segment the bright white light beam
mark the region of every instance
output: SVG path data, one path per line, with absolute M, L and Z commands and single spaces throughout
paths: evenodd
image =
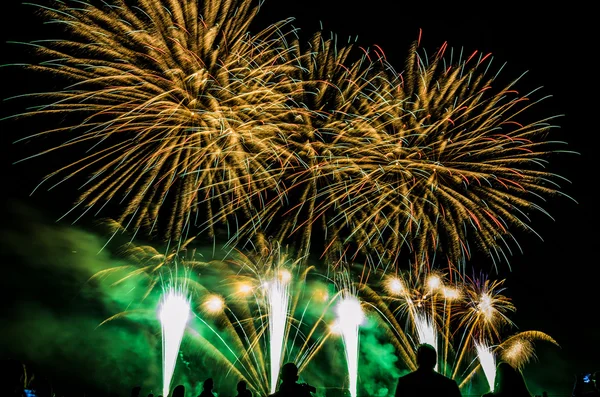
M 349 390 L 351 397 L 356 397 L 357 393 L 358 362 L 359 344 L 359 327 L 364 321 L 365 317 L 359 299 L 352 294 L 347 294 L 341 299 L 336 308 L 336 312 L 337 316 L 335 328 L 342 335 L 346 356 L 349 380 Z
M 190 314 L 190 297 L 180 288 L 167 287 L 169 288 L 164 292 L 159 309 L 159 317 L 162 329 L 162 347 L 163 369 L 163 396 L 169 396 L 170 386 L 174 371 L 182 339 Z
M 415 324 L 418 336 L 419 341 L 422 345 L 424 343 L 429 344 L 434 347 L 437 353 L 438 348 L 437 341 L 437 334 L 435 325 L 432 319 L 428 314 L 424 313 L 416 312 L 414 318 L 415 316 Z M 437 362 L 435 368 L 437 370 Z
M 495 379 L 496 375 L 496 363 L 495 356 L 490 347 L 484 342 L 475 342 L 475 347 L 477 352 L 477 356 L 481 366 L 482 367 L 491 392 L 494 392 Z
M 282 361 L 283 350 L 289 306 L 289 297 L 288 286 L 289 278 L 285 277 L 274 277 L 274 279 L 265 285 L 268 304 L 269 330 L 270 341 L 269 339 L 271 370 L 271 380 L 270 378 L 271 393 L 276 393 L 277 382 Z

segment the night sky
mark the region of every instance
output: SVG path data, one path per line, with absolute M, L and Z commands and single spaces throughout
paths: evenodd
M 576 199 L 576 203 L 564 197 L 550 197 L 545 207 L 554 219 L 535 216 L 531 224 L 543 239 L 521 233 L 518 237 L 524 252 L 515 252 L 508 265 L 502 263 L 499 277 L 506 278 L 507 293 L 518 309 L 511 317 L 520 330 L 540 330 L 554 337 L 561 347 L 537 343 L 538 360 L 525 366 L 525 374 L 536 394 L 546 389 L 569 393 L 575 373 L 590 372 L 600 369 L 600 326 L 598 322 L 598 268 L 597 253 L 599 220 L 594 195 L 596 190 L 598 137 L 597 75 L 594 57 L 596 32 L 591 10 L 566 3 L 559 8 L 522 8 L 501 3 L 489 3 L 494 9 L 468 8 L 461 3 L 446 2 L 444 6 L 415 2 L 400 3 L 387 0 L 372 0 L 357 6 L 340 0 L 268 1 L 263 6 L 257 24 L 262 26 L 286 17 L 296 17 L 294 24 L 306 38 L 322 24 L 325 32 L 334 31 L 342 44 L 350 36 L 358 36 L 358 45 L 365 47 L 380 46 L 397 70 L 401 70 L 410 45 L 422 33 L 422 47 L 432 52 L 446 41 L 450 47 L 493 54 L 498 64 L 508 62 L 502 74 L 513 78 L 528 70 L 520 88 L 524 91 L 543 85 L 542 94 L 554 96 L 536 108 L 541 116 L 564 114 L 556 123 L 562 127 L 553 133 L 554 138 L 568 143 L 567 149 L 580 154 L 555 156 L 548 168 L 568 179 L 561 187 L 562 192 Z M 83 296 L 79 276 L 70 278 L 51 263 L 61 254 L 45 259 L 54 234 L 65 252 L 76 250 L 74 239 L 59 235 L 75 218 L 55 222 L 75 201 L 76 193 L 68 186 L 28 195 L 59 158 L 50 158 L 12 165 L 30 151 L 22 144 L 12 144 L 14 140 L 27 133 L 28 123 L 1 122 L 3 223 L 1 236 L 3 308 L 2 323 L 25 322 L 26 312 L 37 313 L 41 310 L 59 317 L 64 304 L 74 311 L 97 310 L 91 303 L 72 303 Z M 26 56 L 20 47 L 6 42 L 41 38 L 40 21 L 32 14 L 32 9 L 12 0 L 4 0 L 1 14 L 2 44 L 1 64 L 21 62 Z M 36 80 L 13 67 L 2 67 L 2 98 L 36 90 Z M 16 357 L 21 346 L 34 343 L 4 324 L 0 328 L 0 354 Z M 3 102 L 1 112 L 3 118 L 20 108 L 12 102 Z M 93 230 L 94 220 L 84 219 L 75 225 L 83 230 Z M 490 263 L 470 263 L 470 272 L 490 268 Z M 36 321 L 30 321 L 30 338 L 35 336 Z M 41 366 L 48 372 L 48 359 Z M 50 355 L 57 351 L 43 348 Z M 59 360 L 74 361 L 63 357 L 55 357 Z M 29 261 L 26 254 L 36 258 Z

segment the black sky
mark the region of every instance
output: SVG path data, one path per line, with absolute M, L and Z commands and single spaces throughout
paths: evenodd
M 508 62 L 503 74 L 514 77 L 529 70 L 523 84 L 527 88 L 543 87 L 543 93 L 553 95 L 539 110 L 542 115 L 565 114 L 558 122 L 560 139 L 568 142 L 568 149 L 581 154 L 561 157 L 549 166 L 552 170 L 570 180 L 571 184 L 565 183 L 562 190 L 579 203 L 558 197 L 549 199 L 545 207 L 555 220 L 536 217 L 532 227 L 540 233 L 544 241 L 525 235 L 519 236 L 524 252 L 511 257 L 512 273 L 505 268 L 502 275 L 507 277 L 507 294 L 513 298 L 517 309 L 513 319 L 521 330 L 540 330 L 553 336 L 563 348 L 539 346 L 539 361 L 526 367 L 532 373 L 547 372 L 564 384 L 570 382 L 575 373 L 600 370 L 600 328 L 598 324 L 599 276 L 597 253 L 599 220 L 595 196 L 598 167 L 596 162 L 598 149 L 597 68 L 594 58 L 597 42 L 592 10 L 572 2 L 542 8 L 495 2 L 470 8 L 459 2 L 446 2 L 441 6 L 426 2 L 397 2 L 389 0 L 374 0 L 354 3 L 338 0 L 266 0 L 258 22 L 264 24 L 288 17 L 296 17 L 294 24 L 307 37 L 322 24 L 324 31 L 337 33 L 340 44 L 358 35 L 358 45 L 365 47 L 380 46 L 397 70 L 401 70 L 410 45 L 422 31 L 422 47 L 432 52 L 447 40 L 450 47 L 493 54 L 498 63 Z M 27 195 L 45 174 L 44 170 L 30 168 L 26 165 L 11 165 L 20 156 L 19 147 L 11 143 L 16 137 L 27 132 L 11 123 L 1 123 L 3 219 L 15 222 L 14 205 L 15 200 L 46 212 L 52 217 L 69 207 L 66 191 Z M 1 64 L 19 62 L 23 52 L 5 41 L 35 39 L 40 23 L 32 14 L 32 8 L 20 5 L 18 1 L 4 0 L 1 11 L 2 39 Z M 10 68 L 0 68 L 2 97 L 34 90 L 20 72 Z M 18 280 L 19 268 L 13 266 L 3 269 L 11 275 L 1 280 Z M 3 103 L 2 116 L 8 115 L 11 105 Z M 14 224 L 2 227 L 9 231 Z

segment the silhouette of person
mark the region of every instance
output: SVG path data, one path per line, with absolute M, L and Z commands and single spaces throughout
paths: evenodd
M 201 393 L 200 392 L 199 397 L 215 397 L 212 391 L 214 385 L 213 378 L 209 378 L 204 381 L 203 385 L 203 389 Z
M 577 376 L 574 388 L 573 387 L 572 397 L 600 397 L 600 371 L 596 371 L 596 372 L 592 374 L 589 383 L 591 387 L 591 390 L 584 390 L 586 389 L 584 380 L 584 376 L 582 375 Z
M 281 368 L 280 377 L 281 383 L 277 392 L 271 396 L 278 397 L 312 397 L 311 393 L 316 391 L 315 388 L 307 384 L 303 384 L 297 383 L 298 379 L 298 367 L 292 362 L 284 364 Z
M 525 380 L 520 371 L 505 362 L 500 362 L 497 366 L 495 380 L 494 391 L 483 395 L 486 397 L 503 397 L 507 396 L 514 397 L 531 397 L 531 394 L 527 388 Z
M 182 385 L 177 385 L 173 390 L 171 397 L 185 397 L 185 387 Z
M 432 396 L 457 397 L 462 397 L 461 393 L 455 381 L 441 374 L 437 373 L 434 369 L 437 362 L 437 353 L 433 346 L 429 344 L 422 344 L 418 346 L 416 358 L 418 368 L 414 371 L 399 378 L 396 389 L 395 397 L 409 397 Z
M 132 388 L 130 396 L 133 397 L 139 397 L 141 391 L 141 387 L 140 386 L 136 386 Z
M 240 380 L 237 385 L 236 390 L 237 388 L 237 393 L 236 397 L 252 397 L 252 393 L 248 388 L 247 390 L 247 385 L 246 381 L 242 380 Z

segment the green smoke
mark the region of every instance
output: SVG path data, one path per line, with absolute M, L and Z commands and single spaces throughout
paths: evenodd
M 151 391 L 158 395 L 161 389 L 161 335 L 156 309 L 162 290 L 160 283 L 150 289 L 156 279 L 143 272 L 133 277 L 122 279 L 143 264 L 123 255 L 121 235 L 107 245 L 108 234 L 96 234 L 79 228 L 52 223 L 29 209 L 13 206 L 13 215 L 20 222 L 8 222 L 10 229 L 3 229 L 0 234 L 4 259 L 3 301 L 11 303 L 3 307 L 3 325 L 0 334 L 4 341 L 1 353 L 2 358 L 15 358 L 29 363 L 39 371 L 36 376 L 46 376 L 53 380 L 55 387 L 80 386 L 90 391 L 128 393 L 132 386 L 142 385 L 142 396 Z M 202 381 L 209 377 L 215 379 L 215 391 L 221 396 L 233 396 L 240 374 L 230 370 L 229 363 L 236 363 L 235 337 L 227 332 L 229 325 L 203 315 L 197 306 L 192 308 L 195 314 L 184 337 L 172 385 L 183 384 L 187 389 L 186 395 L 193 396 L 200 394 Z M 393 396 L 398 377 L 407 372 L 398 358 L 381 323 L 374 320 L 375 313 L 370 313 L 360 331 L 360 350 L 358 396 Z M 346 367 L 342 339 L 332 334 L 301 375 L 301 379 L 317 387 L 319 396 L 342 394 L 347 381 Z M 317 278 L 306 283 L 303 298 L 308 304 L 299 304 L 293 317 L 303 319 L 300 335 L 306 335 L 308 329 L 326 309 L 327 299 L 308 298 L 317 288 L 331 298 L 335 293 L 332 283 Z M 218 268 L 195 266 L 189 278 L 210 287 L 216 287 L 224 282 Z M 531 393 L 540 394 L 542 390 L 553 391 L 552 378 L 540 384 L 530 381 Z M 326 324 L 334 320 L 332 314 L 326 317 L 316 337 L 326 334 Z M 206 291 L 196 289 L 194 298 L 198 301 Z M 467 392 L 481 392 L 475 381 Z M 294 350 L 289 346 L 287 357 L 294 357 Z M 203 257 L 212 257 L 212 248 Z M 123 312 L 108 322 L 103 321 Z
M 382 397 L 388 396 L 394 394 L 398 377 L 406 373 L 400 369 L 401 364 L 398 363 L 398 357 L 393 346 L 387 340 L 389 337 L 381 326 L 369 316 L 367 322 L 361 327 L 360 342 L 360 347 L 361 353 L 359 365 L 359 383 L 362 387 L 363 392 L 358 395 L 364 395 Z
M 3 300 L 14 303 L 4 316 L 6 320 L 2 328 L 3 348 L 2 357 L 20 360 L 38 370 L 38 377 L 45 376 L 53 380 L 55 388 L 79 386 L 98 391 L 116 391 L 122 394 L 135 385 L 141 385 L 147 390 L 157 390 L 160 383 L 160 329 L 154 317 L 139 302 L 143 287 L 133 280 L 114 286 L 111 279 L 89 279 L 98 271 L 126 264 L 101 248 L 107 241 L 79 228 L 61 226 L 47 221 L 31 210 L 13 206 L 14 214 L 22 221 L 10 225 L 10 229 L 3 229 L 1 235 L 7 278 L 3 291 L 6 295 Z M 101 325 L 105 319 L 128 309 L 132 314 Z

